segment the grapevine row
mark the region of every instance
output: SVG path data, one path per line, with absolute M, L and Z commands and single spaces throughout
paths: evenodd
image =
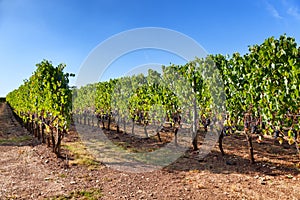
M 25 80 L 23 84 L 17 89 L 11 92 L 7 95 L 6 100 L 13 109 L 15 114 L 21 119 L 25 127 L 39 139 L 43 143 L 47 142 L 49 147 L 52 143 L 53 151 L 59 156 L 60 154 L 61 141 L 63 136 L 67 131 L 69 127 L 71 119 L 72 99 L 72 93 L 69 87 L 69 76 L 75 76 L 72 74 L 64 73 L 65 64 L 60 64 L 55 68 L 50 61 L 44 60 L 42 62 L 36 65 L 37 69 L 28 80 Z
M 231 56 L 211 55 L 203 59 L 198 58 L 183 65 L 162 66 L 162 74 L 149 69 L 148 76 L 140 75 L 129 77 L 124 77 L 83 87 L 73 91 L 76 97 L 73 105 L 74 113 L 96 115 L 102 122 L 107 119 L 109 128 L 111 120 L 115 120 L 118 128 L 121 123 L 130 120 L 135 121 L 144 120 L 145 136 L 148 137 L 146 128 L 149 123 L 161 123 L 163 117 L 165 121 L 172 120 L 176 115 L 180 115 L 182 119 L 187 121 L 191 126 L 193 148 L 197 151 L 197 130 L 201 121 L 206 129 L 209 124 L 205 121 L 225 120 L 224 129 L 236 127 L 243 130 L 249 144 L 249 159 L 253 164 L 254 160 L 252 141 L 253 134 L 258 134 L 260 138 L 266 135 L 272 135 L 281 142 L 285 139 L 299 149 L 299 140 L 300 122 L 299 118 L 300 86 L 300 50 L 294 38 L 283 35 L 278 39 L 271 37 L 265 40 L 262 44 L 249 47 L 249 52 L 243 56 L 236 52 Z M 222 142 L 225 131 L 219 131 L 219 143 L 220 149 L 223 155 Z M 133 133 L 135 123 L 131 124 Z M 162 110 L 162 113 L 152 112 Z M 226 106 L 226 111 L 222 105 Z

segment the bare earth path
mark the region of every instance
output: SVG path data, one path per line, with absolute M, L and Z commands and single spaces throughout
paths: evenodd
M 196 161 L 194 153 L 189 152 L 173 164 L 161 170 L 145 173 L 127 173 L 113 170 L 100 164 L 96 169 L 90 169 L 85 166 L 75 166 L 65 167 L 65 161 L 56 157 L 46 145 L 36 145 L 37 143 L 28 133 L 25 129 L 20 126 L 14 118 L 9 107 L 4 103 L 0 103 L 0 200 L 7 199 L 80 199 L 78 191 L 89 191 L 102 193 L 95 199 L 222 199 L 300 199 L 300 180 L 299 171 L 295 166 L 299 161 L 295 154 L 295 149 L 289 146 L 279 147 L 270 140 L 266 139 L 264 144 L 254 143 L 255 152 L 257 163 L 250 166 L 247 156 L 246 142 L 242 136 L 227 136 L 224 141 L 224 148 L 227 155 L 223 159 L 216 147 L 202 162 Z M 67 143 L 68 137 L 76 137 L 76 132 L 72 132 L 64 139 Z M 81 199 L 87 199 L 87 197 L 82 197 Z

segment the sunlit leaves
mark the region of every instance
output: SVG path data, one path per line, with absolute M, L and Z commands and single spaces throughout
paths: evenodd
M 299 53 L 295 39 L 284 35 L 277 39 L 271 37 L 267 39 L 260 45 L 256 45 L 249 47 L 249 53 L 241 57 L 238 53 L 233 54 L 229 59 L 221 55 L 214 56 L 214 59 L 223 77 L 226 96 L 226 106 L 232 118 L 242 118 L 245 112 L 251 112 L 255 118 L 262 116 L 263 121 L 268 122 L 275 126 L 285 121 L 287 112 L 294 115 L 299 114 L 299 89 L 300 81 L 299 77 L 300 67 Z
M 7 95 L 7 100 L 10 104 L 15 110 L 22 118 L 26 119 L 34 115 L 47 119 L 52 120 L 55 118 L 52 125 L 54 126 L 58 126 L 62 129 L 67 129 L 70 123 L 71 113 L 72 95 L 68 85 L 69 83 L 69 74 L 65 74 L 63 71 L 65 67 L 65 64 L 60 64 L 56 67 L 53 66 L 52 63 L 46 60 L 41 61 L 43 62 L 36 64 L 37 68 L 28 81 L 26 80 L 18 89 L 13 91 Z

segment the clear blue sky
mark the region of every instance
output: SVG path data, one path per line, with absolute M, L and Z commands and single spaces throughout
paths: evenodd
M 66 63 L 68 72 L 78 73 L 81 65 L 90 52 L 100 43 L 109 37 L 120 32 L 135 28 L 148 27 L 161 27 L 171 29 L 187 35 L 194 39 L 205 48 L 209 54 L 230 54 L 234 52 L 247 53 L 248 45 L 261 44 L 265 38 L 272 36 L 278 37 L 283 33 L 296 38 L 299 44 L 300 36 L 300 0 L 192 0 L 188 1 L 146 0 L 34 0 L 0 0 L 0 96 L 5 96 L 10 91 L 18 87 L 25 79 L 29 78 L 35 68 L 35 64 L 45 59 L 51 60 L 53 64 Z M 137 65 L 146 62 L 175 63 L 179 60 L 164 60 L 167 56 L 160 60 L 156 60 L 157 52 L 145 52 Z

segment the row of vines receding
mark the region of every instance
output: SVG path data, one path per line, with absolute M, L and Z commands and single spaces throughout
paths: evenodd
M 95 120 L 99 127 L 102 122 L 102 127 L 109 129 L 113 120 L 116 124 L 118 132 L 121 125 L 125 131 L 127 122 L 131 121 L 131 133 L 134 134 L 135 123 L 142 123 L 145 128 L 145 137 L 148 137 L 147 128 L 150 124 L 162 124 L 166 122 L 173 123 L 175 136 L 184 123 L 189 124 L 193 149 L 197 151 L 197 134 L 200 127 L 209 132 L 213 128 L 217 129 L 219 146 L 223 156 L 222 140 L 225 135 L 238 129 L 244 133 L 248 141 L 250 162 L 254 163 L 252 136 L 257 133 L 260 139 L 267 135 L 272 135 L 281 143 L 285 141 L 299 149 L 300 113 L 299 105 L 300 75 L 300 49 L 293 38 L 284 35 L 277 39 L 272 37 L 265 40 L 262 44 L 249 47 L 249 52 L 243 56 L 238 53 L 233 54 L 232 56 L 212 55 L 202 59 L 198 58 L 183 65 L 162 66 L 162 73 L 150 69 L 147 76 L 141 74 L 133 76 L 114 79 L 89 85 L 73 90 L 74 99 L 73 110 L 77 122 L 88 124 Z M 224 121 L 223 126 L 214 126 L 218 120 Z M 159 131 L 156 132 L 160 140 Z M 103 124 L 107 121 L 107 127 Z M 175 126 L 178 121 L 179 125 Z
M 72 98 L 72 93 L 69 87 L 69 76 L 73 76 L 75 75 L 62 72 L 66 66 L 62 63 L 55 68 L 50 61 L 44 60 L 42 62 L 36 65 L 37 69 L 28 80 L 25 80 L 23 84 L 17 89 L 11 92 L 7 95 L 6 100 L 13 109 L 15 115 L 28 130 L 31 133 L 38 138 L 41 142 L 46 143 L 53 147 L 53 151 L 60 157 L 61 143 L 62 139 L 65 133 L 67 133 L 71 120 Z

